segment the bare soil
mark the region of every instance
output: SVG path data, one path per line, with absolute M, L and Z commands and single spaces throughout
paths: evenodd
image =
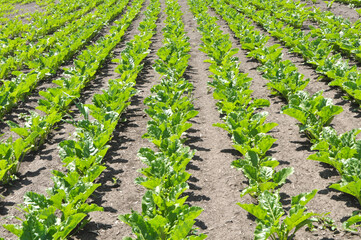
M 24 17 L 21 17 L 24 23 L 28 21 L 25 19 L 25 15 L 30 14 L 37 13 L 35 12 L 40 12 L 44 11 L 43 8 L 34 2 L 31 3 L 23 4 L 18 4 L 14 5 L 14 9 L 6 17 L 11 18 L 9 19 L 14 18 L 18 16 L 24 15 Z
M 186 133 L 187 140 L 185 144 L 196 151 L 196 155 L 189 165 L 188 170 L 192 175 L 188 183 L 190 188 L 187 192 L 189 205 L 201 206 L 204 210 L 195 223 L 200 232 L 207 234 L 209 239 L 253 239 L 253 234 L 256 224 L 255 219 L 235 203 L 253 203 L 251 197 L 240 198 L 239 194 L 248 183 L 242 173 L 231 167 L 231 162 L 242 157 L 233 149 L 231 140 L 225 131 L 211 125 L 221 121 L 221 117 L 217 109 L 210 89 L 207 85 L 210 73 L 208 69 L 209 64 L 204 62 L 208 57 L 198 49 L 201 43 L 201 35 L 197 30 L 197 26 L 186 0 L 179 0 L 182 9 L 185 28 L 191 44 L 191 57 L 184 77 L 194 85 L 193 95 L 195 108 L 200 112 L 192 121 L 193 127 Z M 133 236 L 130 227 L 118 220 L 118 215 L 141 210 L 141 199 L 145 191 L 143 187 L 136 185 L 133 180 L 140 175 L 136 170 L 143 166 L 137 156 L 138 150 L 142 147 L 153 147 L 148 141 L 141 138 L 146 131 L 148 116 L 143 112 L 145 108 L 143 101 L 150 93 L 151 86 L 159 82 L 160 76 L 153 70 L 152 65 L 157 57 L 156 52 L 162 45 L 162 30 L 166 16 L 164 10 L 159 17 L 156 32 L 152 40 L 151 51 L 144 63 L 144 67 L 137 81 L 138 94 L 132 99 L 131 104 L 123 115 L 124 121 L 120 122 L 110 143 L 110 148 L 104 161 L 107 168 L 97 181 L 102 184 L 89 201 L 103 207 L 105 211 L 90 213 L 90 222 L 81 230 L 73 234 L 71 239 L 121 239 L 126 236 Z M 309 141 L 298 132 L 297 121 L 286 115 L 280 113 L 281 107 L 286 104 L 282 99 L 272 96 L 266 86 L 267 82 L 257 70 L 258 63 L 246 57 L 247 52 L 242 50 L 238 41 L 223 20 L 217 21 L 224 32 L 230 34 L 233 47 L 241 49 L 237 55 L 241 62 L 240 69 L 252 78 L 253 97 L 269 99 L 271 103 L 270 107 L 263 109 L 269 113 L 268 120 L 279 124 L 271 133 L 277 140 L 269 154 L 281 162 L 280 167 L 293 167 L 295 172 L 280 190 L 282 201 L 286 207 L 290 204 L 291 197 L 300 193 L 318 189 L 318 194 L 309 204 L 309 210 L 319 213 L 329 212 L 334 220 L 341 231 L 319 230 L 312 232 L 301 229 L 295 239 L 320 239 L 324 240 L 361 239 L 360 234 L 355 235 L 344 232 L 340 229 L 341 222 L 345 220 L 356 210 L 361 208 L 355 198 L 328 188 L 328 186 L 340 179 L 336 171 L 328 166 L 306 159 L 311 153 Z M 47 142 L 40 150 L 29 155 L 21 165 L 19 178 L 10 185 L 0 187 L 0 192 L 4 197 L 0 203 L 0 224 L 18 222 L 10 216 L 21 216 L 15 205 L 22 203 L 25 192 L 30 191 L 45 193 L 46 188 L 52 186 L 51 170 L 64 170 L 58 154 L 57 144 L 64 139 L 68 139 L 75 129 L 70 124 L 62 123 L 52 134 Z M 301 73 L 312 80 L 306 90 L 312 93 L 323 89 L 325 96 L 333 99 L 334 103 L 343 107 L 345 111 L 334 119 L 333 126 L 340 133 L 361 126 L 359 107 L 342 98 L 343 94 L 339 89 L 328 87 L 327 82 L 317 81 L 319 75 L 311 68 L 303 63 L 303 59 L 290 53 L 285 48 L 284 59 L 289 59 L 295 63 Z M 80 101 L 89 103 L 93 95 L 106 88 L 108 79 L 117 77 L 114 71 L 116 64 L 107 62 L 98 77 L 84 93 Z M 124 40 L 114 52 L 114 57 L 118 57 L 124 43 L 137 33 L 137 25 L 142 19 L 141 15 L 133 23 Z M 355 12 L 346 6 L 334 3 L 334 6 L 340 6 L 344 10 L 338 10 L 332 7 L 333 11 L 356 20 Z M 6 239 L 16 239 L 1 227 L 0 236 Z M 31 109 L 35 106 L 30 97 L 29 102 L 25 102 L 24 107 L 28 104 Z M 73 108 L 72 118 L 79 118 L 79 113 Z M 322 1 L 318 1 L 317 6 L 324 7 Z M 272 38 L 270 44 L 280 43 Z M 217 16 L 216 12 L 210 11 L 210 15 Z M 163 10 L 165 6 L 164 0 L 161 0 Z M 149 4 L 147 0 L 143 9 Z
M 344 3 L 334 1 L 332 5 L 328 6 L 325 2 L 325 1 L 320 0 L 316 0 L 314 4 L 313 1 L 307 0 L 308 1 L 302 0 L 302 2 L 307 3 L 307 6 L 312 7 L 320 8 L 320 10 L 325 11 L 329 11 L 333 13 L 338 16 L 341 16 L 348 19 L 352 22 L 355 22 L 360 19 L 360 18 L 359 14 L 355 11 L 355 8 L 351 7 L 351 6 Z

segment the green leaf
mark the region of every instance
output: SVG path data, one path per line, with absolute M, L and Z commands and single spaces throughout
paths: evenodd
M 361 215 L 356 215 L 351 217 L 348 220 L 343 223 L 343 225 L 344 229 L 352 232 L 357 232 L 357 228 L 353 227 L 350 226 L 356 225 L 354 226 L 359 227 L 361 226 Z
M 302 193 L 296 196 L 292 197 L 291 205 L 294 206 L 298 205 L 303 206 L 305 206 L 309 201 L 313 199 L 317 192 L 317 189 L 315 189 L 311 191 L 313 192 L 307 193 Z
M 267 133 L 272 129 L 277 126 L 279 125 L 276 123 L 267 123 L 262 125 L 261 125 L 258 127 L 259 131 L 259 132 L 263 133 Z
M 251 193 L 249 194 L 254 193 L 258 192 L 257 191 L 257 186 L 255 185 L 253 186 L 248 186 L 247 188 L 243 189 L 240 195 L 241 198 L 245 196 L 246 194 Z
M 294 169 L 292 168 L 284 168 L 282 169 L 276 173 L 275 173 L 273 177 L 273 181 L 279 185 L 280 185 L 286 182 L 287 177 L 291 175 L 294 171 Z
M 193 223 L 194 225 L 194 220 L 186 220 L 184 221 L 183 221 L 174 228 L 172 235 L 170 239 L 175 240 L 181 239 L 185 239 L 189 233 L 192 229 Z
M 331 185 L 330 188 L 332 188 L 346 193 L 351 195 L 355 197 L 361 202 L 361 179 L 357 180 L 359 181 L 352 181 L 348 182 L 343 180 L 342 181 L 341 183 L 336 183 Z
M 248 212 L 253 215 L 257 218 L 263 220 L 266 218 L 267 214 L 268 214 L 266 210 L 264 209 L 259 205 L 249 204 L 245 204 L 237 203 L 237 205 L 238 205 Z
M 62 230 L 53 235 L 53 239 L 64 239 L 69 235 L 71 231 L 75 229 L 80 222 L 86 217 L 86 214 L 82 213 L 79 213 L 72 215 L 61 224 L 64 226 Z
M 119 219 L 127 224 L 132 227 L 134 233 L 139 237 L 142 237 L 139 239 L 157 239 L 158 235 L 157 231 L 153 228 L 151 224 L 147 222 L 145 218 L 141 215 L 137 213 L 133 210 L 131 214 L 121 215 L 118 217 Z
M 264 191 L 259 197 L 259 203 L 262 207 L 267 213 L 267 218 L 271 220 L 273 225 L 277 225 L 280 219 L 284 214 L 284 211 L 280 202 L 280 198 L 277 192 L 273 194 L 267 191 Z
M 289 109 L 285 109 L 284 108 L 283 113 L 288 115 L 298 120 L 300 123 L 305 124 L 306 124 L 307 118 L 307 117 L 304 112 L 303 112 L 300 110 L 292 108 L 287 108 Z
M 144 195 L 142 199 L 142 213 L 144 216 L 153 217 L 154 217 L 155 211 L 156 211 L 156 207 L 153 198 L 153 192 L 151 191 L 147 191 Z
M 260 155 L 263 156 L 265 155 L 268 150 L 272 147 L 273 143 L 277 141 L 278 140 L 269 135 L 265 135 L 265 136 L 261 138 L 262 139 L 258 142 L 258 146 L 257 146 L 260 150 Z
M 286 226 L 286 227 L 289 232 L 294 228 L 296 228 L 295 231 L 295 232 L 299 229 L 303 227 L 305 225 L 313 221 L 318 221 L 316 220 L 311 220 L 310 218 L 315 215 L 313 212 L 304 214 L 305 209 L 300 209 L 300 210 L 290 216 L 286 217 L 283 222 Z
M 266 240 L 271 236 L 272 230 L 270 225 L 268 223 L 267 225 L 261 222 L 259 222 L 256 227 L 254 235 L 255 235 L 255 240 Z
M 4 224 L 3 227 L 12 233 L 19 237 L 23 234 L 23 230 L 21 226 L 14 225 L 10 224 Z

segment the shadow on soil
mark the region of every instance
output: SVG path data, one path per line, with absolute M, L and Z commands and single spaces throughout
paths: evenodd
M 45 169 L 47 168 L 43 167 L 35 171 L 29 171 L 27 172 L 16 180 L 10 183 L 12 184 L 5 185 L 0 187 L 0 195 L 6 197 L 13 194 L 25 186 L 31 185 L 32 181 L 28 179 L 39 175 L 42 171 L 47 170 Z M 10 199 L 6 199 L 6 201 L 2 201 L 1 203 L 0 212 L 0 216 L 6 216 L 8 213 L 11 207 L 15 205 L 15 202 L 12 202 L 8 200 Z
M 85 240 L 94 240 L 99 239 L 98 234 L 97 232 L 100 230 L 104 230 L 112 228 L 112 226 L 108 224 L 99 223 L 90 221 L 90 222 L 86 224 L 84 228 L 75 233 L 71 234 L 72 236 L 76 236 L 76 239 Z M 74 238 L 70 237 L 69 240 L 74 240 Z M 87 220 L 90 220 L 88 217 Z
M 319 190 L 318 193 L 319 194 L 325 195 L 330 194 L 332 195 L 331 198 L 332 199 L 337 201 L 344 202 L 347 207 L 356 208 L 360 209 L 360 206 L 355 197 L 331 188 L 324 188 L 326 189 Z
M 320 176 L 325 179 L 331 178 L 332 177 L 339 176 L 339 174 L 335 168 L 325 163 L 320 162 L 321 166 L 325 169 L 320 172 Z
M 104 160 L 106 168 L 100 177 L 97 182 L 102 184 L 94 193 L 90 198 L 94 203 L 104 208 L 104 212 L 116 213 L 118 210 L 108 206 L 102 206 L 106 202 L 103 199 L 106 193 L 113 191 L 120 186 L 119 182 L 113 180 L 115 179 L 124 171 L 122 169 L 111 167 L 114 165 L 112 164 L 127 163 L 128 160 L 120 158 L 116 150 L 127 150 L 127 147 L 124 147 L 124 143 L 134 142 L 135 140 L 128 137 L 127 134 L 131 128 L 135 128 L 139 127 L 135 120 L 128 120 L 131 119 L 138 118 L 144 116 L 142 108 L 144 97 L 140 96 L 137 94 L 131 98 L 131 104 L 132 108 L 128 108 L 121 118 L 126 119 L 122 123 L 117 125 L 117 126 L 113 133 L 113 137 L 109 144 L 110 148 L 105 156 Z M 113 228 L 113 225 L 104 224 L 97 222 L 91 222 L 86 225 L 84 229 L 78 232 L 75 236 L 79 239 L 84 239 L 88 240 L 97 239 L 97 231 Z M 144 84 L 148 82 L 150 71 L 152 67 L 148 56 L 144 60 L 144 66 L 137 78 L 135 88 L 139 90 L 146 87 Z
M 306 139 L 303 141 L 289 141 L 294 144 L 298 144 L 299 145 L 296 149 L 296 151 L 304 151 L 311 152 L 312 143 L 309 141 L 305 135 L 301 135 L 301 139 L 302 138 Z

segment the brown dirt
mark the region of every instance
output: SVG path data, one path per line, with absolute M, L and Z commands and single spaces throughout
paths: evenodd
M 353 7 L 352 8 L 344 3 L 337 2 L 333 2 L 332 6 L 330 7 L 329 8 L 325 2 L 321 0 L 317 0 L 316 3 L 311 2 L 313 1 L 307 0 L 308 1 L 302 0 L 302 2 L 306 2 L 308 6 L 312 7 L 313 6 L 323 11 L 329 11 L 333 13 L 338 16 L 344 16 L 342 17 L 347 18 L 352 22 L 354 22 L 360 19 L 360 17 Z
M 71 134 L 75 132 L 75 128 L 70 123 L 61 123 L 53 132 L 49 137 L 47 143 L 37 152 L 26 157 L 21 165 L 19 173 L 19 179 L 15 181 L 9 186 L 4 186 L 0 187 L 0 194 L 5 197 L 0 203 L 0 224 L 19 223 L 10 216 L 17 216 L 21 217 L 22 214 L 16 209 L 16 205 L 22 203 L 24 194 L 29 191 L 33 191 L 45 194 L 45 190 L 52 186 L 51 175 L 51 170 L 59 170 L 64 171 L 61 161 L 58 155 L 58 144 L 62 141 L 70 138 Z M 107 84 L 109 79 L 118 77 L 114 70 L 118 64 L 108 61 L 107 63 L 98 74 L 98 77 L 91 83 L 89 87 L 85 88 L 79 101 L 85 103 L 90 103 L 94 94 L 98 93 L 107 88 Z M 113 53 L 114 58 L 118 56 L 120 52 L 125 46 L 125 42 L 130 40 L 134 35 L 138 33 L 138 23 L 143 20 L 143 15 L 133 21 L 121 43 L 117 47 Z M 30 96 L 26 101 L 17 108 L 8 117 L 17 120 L 17 114 L 23 112 L 35 109 L 39 97 L 36 90 L 34 95 Z M 0 236 L 6 239 L 15 239 L 14 236 L 1 227 Z M 71 116 L 74 120 L 81 118 L 75 106 L 71 108 Z M 118 147 L 120 142 L 124 141 L 122 137 L 115 135 L 116 143 L 110 144 Z M 111 171 L 111 167 L 106 170 L 112 172 L 110 179 L 122 171 Z M 45 86 L 52 87 L 51 83 L 45 83 L 38 88 L 43 89 Z M 142 10 L 143 11 L 149 3 L 149 0 L 146 0 Z M 113 159 L 112 154 L 108 159 Z M 117 163 L 123 161 L 118 159 Z M 10 133 L 5 129 L 6 134 Z M 110 175 L 106 175 L 108 179 Z M 107 178 L 103 176 L 102 179 Z
M 38 105 L 38 100 L 43 98 L 39 93 L 41 91 L 45 91 L 49 88 L 59 87 L 51 81 L 55 80 L 65 76 L 63 75 L 64 69 L 68 69 L 74 67 L 74 60 L 87 49 L 88 46 L 95 43 L 96 41 L 110 33 L 111 27 L 115 25 L 115 21 L 119 21 L 127 10 L 131 3 L 130 0 L 128 4 L 121 13 L 106 25 L 101 28 L 97 34 L 82 47 L 77 50 L 72 57 L 72 58 L 64 62 L 58 69 L 57 73 L 44 79 L 38 83 L 36 88 L 22 101 L 20 101 L 18 105 L 8 113 L 4 117 L 4 121 L 0 122 L 0 134 L 4 134 L 0 138 L 0 140 L 7 139 L 11 136 L 15 139 L 17 139 L 18 135 L 11 132 L 9 127 L 5 121 L 9 120 L 13 121 L 22 126 L 24 122 L 22 119 L 19 119 L 19 114 L 24 114 L 28 115 L 30 111 L 34 111 L 43 117 L 44 113 L 36 109 Z M 139 22 L 136 18 L 128 28 L 127 31 L 131 33 L 133 31 L 137 31 L 137 27 L 133 26 Z M 120 43 L 120 46 L 115 49 L 113 54 L 116 55 L 125 44 Z M 131 34 L 124 34 L 123 38 L 123 42 L 130 40 Z M 97 84 L 95 84 L 96 80 L 87 88 L 93 88 L 95 91 L 97 88 Z M 108 74 L 101 71 L 99 74 L 100 77 L 107 76 Z M 81 98 L 86 98 L 89 94 L 83 92 Z M 113 66 L 116 64 L 109 64 L 108 62 L 107 66 Z M 23 72 L 29 71 L 27 68 Z M 114 74 L 114 68 L 111 72 Z
M 24 4 L 19 4 L 15 5 L 15 9 L 20 11 L 16 13 L 18 14 L 16 15 L 22 15 L 20 14 L 28 13 L 43 12 L 44 10 L 44 9 L 34 2 L 30 3 Z
M 31 14 L 43 12 L 45 8 L 40 6 L 34 2 L 30 2 L 32 3 L 22 4 L 16 4 L 14 5 L 14 9 L 4 16 L 10 19 L 16 18 L 17 16 L 21 20 L 23 24 L 27 24 L 30 22 L 29 19 L 28 19 Z
M 275 128 L 272 134 L 278 140 L 272 149 L 272 156 L 280 161 L 282 166 L 290 166 L 295 169 L 295 173 L 290 176 L 288 184 L 281 188 L 281 195 L 285 202 L 289 201 L 291 196 L 314 189 L 319 189 L 318 193 L 314 199 L 309 205 L 309 209 L 315 212 L 331 212 L 330 216 L 336 220 L 336 224 L 340 225 L 340 221 L 346 220 L 347 217 L 351 215 L 352 211 L 360 209 L 355 198 L 327 188 L 330 184 L 339 180 L 340 178 L 335 170 L 323 164 L 306 160 L 311 153 L 310 146 L 311 146 L 306 138 L 298 133 L 297 121 L 286 115 L 280 114 L 281 107 L 286 103 L 280 99 L 269 95 L 270 91 L 266 89 L 267 80 L 261 78 L 259 73 L 253 69 L 259 65 L 252 62 L 252 65 L 247 66 L 250 61 L 249 58 L 245 58 L 245 51 L 239 51 L 243 52 L 240 57 L 242 64 L 241 69 L 249 73 L 253 80 L 254 97 L 265 98 L 269 99 L 271 103 L 270 107 L 265 110 L 269 112 L 268 121 L 280 124 Z M 316 79 L 320 76 L 311 68 L 303 63 L 303 59 L 299 57 L 289 53 L 284 49 L 284 59 L 290 59 L 298 68 L 300 73 L 311 79 L 306 91 L 313 93 L 322 90 L 324 91 L 324 96 L 333 99 L 334 104 L 344 107 L 344 112 L 337 116 L 333 122 L 333 127 L 340 133 L 347 131 L 360 126 L 358 119 L 360 115 L 359 108 L 349 102 L 342 99 L 343 94 L 339 89 L 329 87 L 326 82 L 320 82 Z M 331 232 L 324 232 L 311 234 L 304 231 L 297 235 L 298 239 L 321 239 L 325 237 L 328 239 L 359 239 L 360 236 L 353 236 L 348 234 L 344 237 L 344 232 L 335 235 Z M 231 36 L 235 35 L 226 27 L 220 28 Z M 271 38 L 268 45 L 281 43 L 275 39 Z M 237 40 L 233 37 L 233 45 L 239 47 Z M 225 26 L 225 21 L 219 20 L 220 25 Z M 261 32 L 265 33 L 263 30 L 257 27 Z
M 238 196 L 247 183 L 245 177 L 238 171 L 231 168 L 231 161 L 241 157 L 232 147 L 231 140 L 225 131 L 211 125 L 221 121 L 212 94 L 207 85 L 208 77 L 208 63 L 203 63 L 208 57 L 198 50 L 201 36 L 196 29 L 197 25 L 190 11 L 186 0 L 180 0 L 185 26 L 191 45 L 191 56 L 185 78 L 193 83 L 194 106 L 200 112 L 192 121 L 193 126 L 187 133 L 186 145 L 197 151 L 195 156 L 188 166 L 188 170 L 192 175 L 189 181 L 190 188 L 187 192 L 189 205 L 201 206 L 204 210 L 197 220 L 196 225 L 201 233 L 206 233 L 209 239 L 252 239 L 256 220 L 235 203 L 251 203 L 252 199 L 247 196 L 242 199 Z M 131 228 L 118 220 L 118 215 L 130 213 L 131 209 L 140 211 L 142 196 L 145 192 L 144 188 L 134 184 L 134 179 L 140 174 L 135 171 L 143 166 L 137 157 L 138 148 L 152 146 L 147 140 L 140 138 L 146 131 L 146 125 L 149 118 L 143 112 L 145 107 L 143 101 L 150 93 L 150 88 L 159 81 L 159 76 L 151 67 L 157 57 L 156 52 L 162 44 L 163 37 L 161 30 L 164 26 L 165 14 L 161 13 L 158 23 L 157 32 L 152 40 L 151 52 L 145 60 L 144 68 L 137 80 L 136 87 L 139 91 L 124 115 L 125 121 L 120 123 L 115 131 L 105 162 L 107 168 L 98 180 L 102 185 L 89 200 L 105 208 L 103 212 L 90 213 L 91 222 L 82 230 L 74 234 L 72 239 L 120 239 L 131 234 Z M 254 98 L 265 98 L 270 100 L 271 106 L 265 109 L 269 114 L 268 121 L 280 124 L 271 133 L 277 140 L 270 153 L 275 158 L 281 162 L 281 167 L 290 166 L 294 168 L 295 172 L 280 190 L 283 203 L 289 204 L 291 196 L 318 188 L 318 194 L 309 204 L 309 210 L 316 212 L 331 212 L 330 216 L 335 219 L 337 225 L 351 215 L 352 211 L 361 209 L 353 197 L 328 189 L 328 185 L 340 179 L 334 169 L 319 163 L 306 160 L 311 153 L 309 141 L 299 133 L 295 120 L 279 112 L 285 102 L 271 95 L 266 86 L 267 82 L 256 69 L 260 65 L 246 57 L 246 51 L 240 50 L 237 55 L 241 62 L 241 70 L 248 73 L 253 80 L 252 88 Z M 2 187 L 0 193 L 6 197 L 0 203 L 0 224 L 15 222 L 10 216 L 21 216 L 15 208 L 21 202 L 25 192 L 32 191 L 43 193 L 52 185 L 50 178 L 52 169 L 63 170 L 58 154 L 57 145 L 62 139 L 67 139 L 74 129 L 71 125 L 63 123 L 55 131 L 42 149 L 28 157 L 21 166 L 19 179 L 10 186 Z M 307 89 L 311 94 L 322 89 L 326 97 L 332 98 L 334 103 L 343 107 L 345 111 L 334 119 L 333 126 L 341 133 L 356 127 L 361 127 L 361 122 L 357 120 L 361 115 L 359 108 L 342 99 L 342 92 L 336 88 L 329 87 L 326 82 L 317 81 L 319 75 L 298 57 L 284 50 L 284 59 L 290 59 L 306 77 L 312 79 Z M 93 95 L 106 87 L 107 80 L 116 76 L 114 69 L 116 64 L 108 62 L 92 85 L 85 90 L 81 101 L 88 103 Z M 348 234 L 344 232 L 336 233 L 325 229 L 311 233 L 301 229 L 296 239 L 360 239 L 360 236 Z M 238 41 L 223 20 L 218 20 L 222 30 L 230 34 L 233 47 L 241 48 Z M 133 24 L 125 39 L 128 40 L 137 33 L 136 26 L 142 20 L 141 16 Z M 9 239 L 15 239 L 6 230 L 0 229 L 0 236 Z M 115 50 L 114 57 L 118 56 L 120 51 L 124 46 L 124 42 Z M 78 112 L 74 109 L 73 117 L 78 118 Z M 272 38 L 271 44 L 280 43 Z M 340 12 L 346 16 L 350 11 Z M 162 10 L 166 7 L 162 0 Z M 211 15 L 217 15 L 211 10 Z

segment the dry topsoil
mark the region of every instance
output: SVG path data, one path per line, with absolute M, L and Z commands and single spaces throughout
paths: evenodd
M 191 46 L 191 56 L 185 78 L 194 84 L 194 105 L 199 114 L 190 122 L 194 125 L 186 134 L 186 145 L 198 152 L 188 166 L 188 170 L 192 175 L 188 182 L 190 188 L 187 192 L 189 205 L 201 206 L 204 210 L 195 223 L 199 232 L 207 234 L 209 239 L 215 240 L 252 239 L 256 223 L 254 217 L 235 204 L 238 202 L 245 203 L 255 202 L 248 196 L 240 198 L 239 194 L 247 184 L 246 178 L 236 169 L 231 168 L 231 162 L 241 157 L 238 152 L 233 149 L 231 140 L 225 131 L 211 125 L 221 121 L 212 92 L 207 85 L 209 78 L 208 63 L 203 63 L 208 57 L 198 49 L 201 43 L 201 35 L 197 30 L 197 26 L 186 0 L 180 0 L 186 30 Z M 140 175 L 136 170 L 144 166 L 137 157 L 138 150 L 142 147 L 151 147 L 150 143 L 141 137 L 146 131 L 146 125 L 149 118 L 143 111 L 145 107 L 143 101 L 150 93 L 150 88 L 159 82 L 160 77 L 152 68 L 157 51 L 162 44 L 165 13 L 161 12 L 156 32 L 152 40 L 151 51 L 144 63 L 144 68 L 137 80 L 136 87 L 139 91 L 124 114 L 125 122 L 120 122 L 110 143 L 111 147 L 104 161 L 107 168 L 97 181 L 102 184 L 91 197 L 90 201 L 104 208 L 103 212 L 90 213 L 90 222 L 81 230 L 74 233 L 70 239 L 121 239 L 126 236 L 132 236 L 130 227 L 118 220 L 118 215 L 128 213 L 132 210 L 141 211 L 141 199 L 145 191 L 143 187 L 136 185 L 133 180 Z M 230 34 L 233 47 L 240 49 L 237 55 L 241 62 L 240 69 L 253 79 L 252 89 L 254 98 L 265 98 L 270 100 L 271 104 L 265 111 L 269 112 L 268 121 L 280 124 L 271 133 L 277 140 L 269 154 L 281 162 L 280 167 L 293 167 L 295 172 L 280 190 L 283 204 L 289 206 L 291 197 L 302 192 L 309 192 L 317 188 L 318 194 L 308 205 L 309 210 L 319 213 L 330 212 L 329 216 L 334 219 L 340 231 L 332 231 L 328 229 L 318 229 L 312 232 L 303 229 L 296 235 L 296 239 L 360 239 L 361 235 L 347 233 L 339 226 L 355 211 L 361 209 L 355 198 L 328 188 L 331 184 L 341 179 L 334 168 L 306 159 L 311 153 L 309 141 L 299 133 L 296 120 L 279 112 L 285 103 L 282 99 L 272 96 L 266 86 L 267 82 L 256 69 L 259 64 L 246 57 L 247 52 L 241 50 L 239 43 L 223 20 L 217 21 L 224 32 Z M 71 125 L 64 123 L 55 130 L 47 142 L 39 151 L 28 156 L 21 166 L 18 180 L 7 186 L 0 187 L 0 192 L 4 197 L 0 203 L 0 224 L 18 222 L 10 216 L 21 216 L 15 205 L 22 203 L 25 192 L 30 191 L 45 193 L 46 188 L 51 186 L 51 170 L 64 170 L 58 154 L 57 146 L 60 141 L 68 138 L 75 131 Z M 345 108 L 343 113 L 335 117 L 332 125 L 340 134 L 353 128 L 361 127 L 359 107 L 342 98 L 343 94 L 339 89 L 329 87 L 326 82 L 316 80 L 320 76 L 297 56 L 288 53 L 285 48 L 284 59 L 290 59 L 306 77 L 311 79 L 309 86 L 306 90 L 312 93 L 323 89 L 325 96 L 332 98 L 334 103 Z M 81 100 L 88 103 L 92 96 L 106 86 L 108 79 L 116 76 L 114 72 L 115 64 L 107 63 L 92 87 L 87 88 Z M 344 5 L 334 4 L 331 10 L 346 17 L 350 17 L 354 21 L 356 17 L 353 10 Z M 137 33 L 137 25 L 141 20 L 140 16 L 132 25 L 125 40 L 128 40 Z M 0 235 L 6 239 L 16 239 L 2 227 Z M 119 57 L 119 52 L 124 45 L 124 41 L 115 51 L 114 57 Z M 315 5 L 327 9 L 321 0 Z M 75 109 L 72 117 L 79 117 Z M 163 11 L 165 7 L 164 0 L 161 0 Z M 269 43 L 279 43 L 274 38 Z M 211 15 L 217 16 L 215 12 L 210 11 Z M 341 6 L 339 12 L 335 6 Z

